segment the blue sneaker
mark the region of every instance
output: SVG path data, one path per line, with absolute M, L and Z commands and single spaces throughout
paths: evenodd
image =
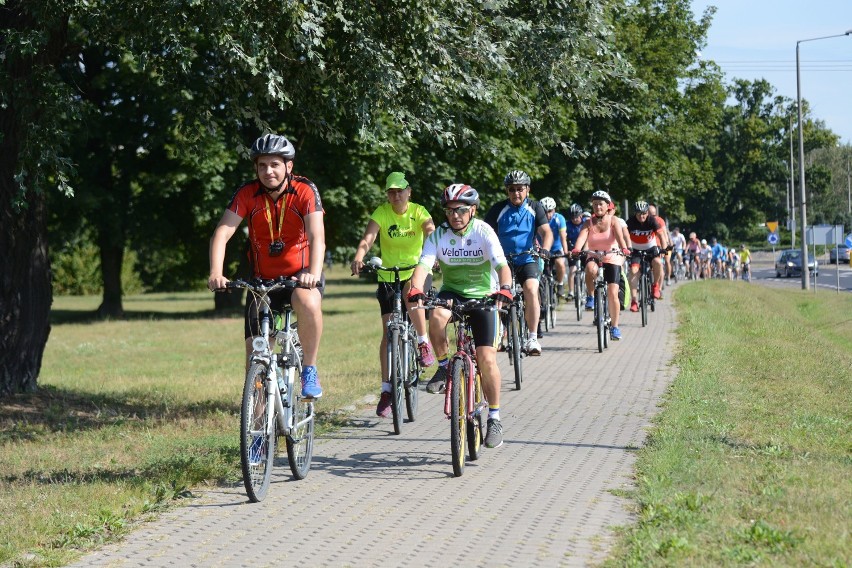
M 594 310 L 594 297 L 592 296 L 587 296 L 586 299 L 585 306 L 586 311 L 590 311 Z
M 263 447 L 263 438 L 260 436 L 254 436 L 249 451 L 249 461 L 251 466 L 256 466 L 260 464 L 264 456 L 262 451 Z
M 323 394 L 321 386 L 319 382 L 317 371 L 315 366 L 307 366 L 303 368 L 301 375 L 302 390 L 301 397 L 314 398 L 320 398 Z
M 621 333 L 619 328 L 617 327 L 612 327 L 610 331 L 611 338 L 613 341 L 617 341 L 621 339 Z

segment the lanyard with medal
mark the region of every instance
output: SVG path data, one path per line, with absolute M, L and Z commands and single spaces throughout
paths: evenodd
M 276 257 L 282 254 L 284 247 L 284 243 L 281 239 L 281 235 L 284 218 L 286 217 L 287 209 L 287 195 L 285 194 L 284 198 L 283 211 L 278 217 L 278 231 L 277 229 L 278 239 L 275 235 L 272 219 L 272 211 L 270 210 L 269 197 L 265 203 L 265 216 L 269 227 L 271 242 L 269 246 L 269 257 Z

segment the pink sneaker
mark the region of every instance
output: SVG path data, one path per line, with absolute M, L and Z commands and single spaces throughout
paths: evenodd
M 419 353 L 419 361 L 422 367 L 429 367 L 435 364 L 435 359 L 431 344 L 427 341 L 428 342 L 419 343 L 418 347 Z
M 390 392 L 382 392 L 376 409 L 376 415 L 383 418 L 386 418 L 390 416 L 392 411 L 391 404 L 392 404 Z

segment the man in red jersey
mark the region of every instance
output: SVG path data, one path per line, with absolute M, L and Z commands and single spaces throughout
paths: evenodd
M 321 283 L 325 248 L 323 211 L 318 189 L 309 179 L 292 173 L 295 149 L 290 141 L 283 136 L 268 134 L 256 140 L 250 151 L 257 179 L 246 183 L 237 190 L 218 224 L 210 241 L 210 272 L 208 287 L 212 290 L 224 288 L 228 280 L 223 274 L 226 245 L 242 221 L 246 218 L 249 231 L 249 254 L 254 276 L 269 279 L 283 276 L 298 280 L 302 287 L 291 290 L 281 290 L 270 295 L 273 310 L 280 310 L 284 304 L 291 303 L 299 321 L 299 336 L 303 350 L 302 396 L 318 398 L 323 394 L 315 368 L 322 329 L 321 294 L 317 287 Z M 251 353 L 252 339 L 259 334 L 256 302 L 248 301 L 246 307 L 245 337 L 247 354 Z

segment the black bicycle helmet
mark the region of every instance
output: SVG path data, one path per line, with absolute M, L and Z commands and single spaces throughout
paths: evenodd
M 453 184 L 445 188 L 441 196 L 441 207 L 446 206 L 447 202 L 456 201 L 469 205 L 474 205 L 479 206 L 480 202 L 477 190 L 467 184 Z
M 643 201 L 637 201 L 634 205 L 634 211 L 638 213 L 645 213 L 649 211 L 649 205 L 647 202 Z
M 608 203 L 612 203 L 612 200 L 610 196 L 607 192 L 602 190 L 598 190 L 593 193 L 590 200 L 603 200 Z
M 504 179 L 504 186 L 517 185 L 530 185 L 531 179 L 529 175 L 525 172 L 521 170 L 513 170 L 508 173 Z
M 576 204 L 572 204 L 569 210 L 571 217 L 581 216 L 583 214 L 583 210 L 581 206 L 580 205 L 575 203 Z
M 295 156 L 295 149 L 291 142 L 286 137 L 274 134 L 266 134 L 256 140 L 252 146 L 250 155 L 253 161 L 262 155 L 275 155 L 279 156 L 285 160 L 293 160 Z

